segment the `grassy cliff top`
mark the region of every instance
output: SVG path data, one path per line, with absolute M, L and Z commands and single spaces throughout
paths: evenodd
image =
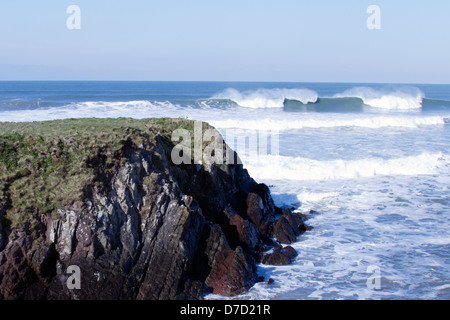
M 0 122 L 0 136 L 6 136 L 14 134 L 25 135 L 37 135 L 48 138 L 65 137 L 77 135 L 86 135 L 101 136 L 105 134 L 113 134 L 122 132 L 133 129 L 142 130 L 151 130 L 155 132 L 159 131 L 167 133 L 179 128 L 193 129 L 193 121 L 184 119 L 176 118 L 137 119 L 127 118 L 83 118 L 81 119 L 71 119 L 35 122 Z
M 126 161 L 126 156 L 123 152 L 124 146 L 130 144 L 150 150 L 155 145 L 156 137 L 160 136 L 169 142 L 173 131 L 181 128 L 193 131 L 194 121 L 180 119 L 145 119 L 139 120 L 126 118 L 110 119 L 90 119 L 72 119 L 40 122 L 8 123 L 0 123 L 0 217 L 13 228 L 27 227 L 33 229 L 33 225 L 27 225 L 43 214 L 50 214 L 65 206 L 76 206 L 82 203 L 86 186 L 95 183 L 99 168 L 104 172 L 115 169 Z

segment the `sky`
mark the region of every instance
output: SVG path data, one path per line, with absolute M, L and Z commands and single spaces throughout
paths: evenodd
M 450 83 L 450 0 L 345 0 L 341 1 L 329 0 L 302 1 L 298 0 L 123 0 L 16 0 L 0 2 L 0 80 L 138 80 L 161 81 L 258 81 L 404 83 Z M 67 9 L 72 4 L 80 8 L 79 29 L 68 29 L 67 21 L 75 21 Z M 380 29 L 368 29 L 367 21 L 373 18 L 373 12 L 366 12 L 370 5 L 378 5 Z

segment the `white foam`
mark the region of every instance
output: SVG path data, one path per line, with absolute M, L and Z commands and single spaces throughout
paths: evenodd
M 303 203 L 316 202 L 323 201 L 324 199 L 336 197 L 340 194 L 337 192 L 324 192 L 326 193 L 320 192 L 315 192 L 303 191 L 297 195 L 298 200 Z
M 392 110 L 402 110 L 421 109 L 423 100 L 425 96 L 421 90 L 415 87 L 403 87 L 390 90 L 384 89 L 377 90 L 369 87 L 356 87 L 339 94 L 337 94 L 333 97 L 340 98 L 345 98 L 352 97 L 361 98 L 365 104 L 377 108 Z
M 443 167 L 449 163 L 446 157 L 441 153 L 423 153 L 419 155 L 392 159 L 371 158 L 356 160 L 335 160 L 319 161 L 311 159 L 298 157 L 290 157 L 275 155 L 260 155 L 256 158 L 246 159 L 243 155 L 242 159 L 251 176 L 258 180 L 295 180 L 299 181 L 308 180 L 323 180 L 344 179 L 365 178 L 379 176 L 402 175 L 428 175 L 438 173 L 438 168 Z
M 257 120 L 236 120 L 232 119 L 224 120 L 213 120 L 209 123 L 217 128 L 233 128 L 255 130 L 262 130 L 267 129 L 279 131 L 291 130 L 309 128 L 323 128 L 346 127 L 353 127 L 372 128 L 374 129 L 388 127 L 417 128 L 421 126 L 436 125 L 445 125 L 445 118 L 441 116 L 416 117 L 412 116 L 363 116 L 355 118 L 354 116 L 350 117 L 344 115 L 340 117 L 324 118 L 286 119 L 270 119 L 266 118 Z
M 317 92 L 309 89 L 257 89 L 259 90 L 241 92 L 233 88 L 229 88 L 213 96 L 212 99 L 228 99 L 234 101 L 241 107 L 254 108 L 282 108 L 286 99 L 299 101 L 305 104 L 310 103 L 315 103 L 318 98 Z
M 443 291 L 450 290 L 450 284 L 443 284 L 445 285 L 438 286 L 434 289 L 438 290 L 442 290 Z
M 426 242 L 427 244 L 438 245 L 450 245 L 450 238 L 448 237 L 441 237 L 443 238 L 435 237 L 437 238 L 432 238 L 427 240 Z
M 1 121 L 17 122 L 22 121 L 42 121 L 59 119 L 92 117 L 101 118 L 129 117 L 136 118 L 145 118 L 166 116 L 170 116 L 172 110 L 177 110 L 179 107 L 169 102 L 154 101 L 154 102 L 142 100 L 142 101 L 111 102 L 93 101 L 74 103 L 58 107 L 42 108 L 27 110 L 17 110 L 0 112 L 0 117 Z

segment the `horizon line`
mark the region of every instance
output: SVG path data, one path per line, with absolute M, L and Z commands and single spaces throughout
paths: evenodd
M 80 79 L 76 80 L 60 79 L 56 80 L 32 79 L 28 79 L 26 80 L 22 79 L 8 80 L 0 79 L 0 82 L 175 82 L 198 83 L 212 82 L 221 83 L 314 83 L 319 84 L 323 83 L 352 84 L 388 84 L 411 85 L 450 85 L 450 83 L 419 82 L 382 82 L 374 81 L 376 82 L 360 81 L 361 82 L 355 81 L 283 81 L 277 80 L 273 81 L 263 80 L 128 80 L 120 80 L 116 79 L 112 80 L 92 80 Z

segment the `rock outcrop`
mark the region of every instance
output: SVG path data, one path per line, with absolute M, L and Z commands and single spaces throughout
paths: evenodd
M 33 216 L 39 221 L 32 233 L 27 222 L 21 227 L 11 227 L 7 215 L 15 210 L 14 198 L 8 195 L 8 184 L 4 184 L 4 198 L 0 205 L 0 299 L 200 299 L 207 292 L 231 296 L 245 292 L 259 280 L 256 271 L 257 263 L 288 264 L 295 256 L 293 249 L 280 247 L 280 243 L 289 244 L 307 229 L 302 218 L 289 210 L 277 208 L 274 204 L 268 187 L 254 181 L 241 164 L 189 164 L 175 165 L 170 157 L 173 146 L 168 135 L 151 133 L 133 129 L 128 138 L 123 140 L 114 154 L 121 161 L 107 166 L 108 158 L 94 154 L 85 160 L 94 170 L 95 178 L 86 184 L 82 201 L 75 201 L 59 207 L 51 214 L 44 214 L 37 209 Z M 72 289 L 67 283 L 73 279 L 70 266 L 79 267 L 79 288 Z M 264 253 L 271 248 L 275 248 L 270 256 L 264 257 Z

